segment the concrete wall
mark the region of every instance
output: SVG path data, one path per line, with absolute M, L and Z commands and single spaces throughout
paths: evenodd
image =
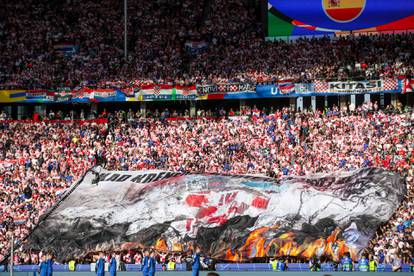
M 369 272 L 307 272 L 218 272 L 220 276 L 234 276 L 238 275 L 247 276 L 267 276 L 271 275 L 284 276 L 282 275 L 291 276 L 322 276 L 326 275 L 335 276 L 349 276 L 350 274 L 354 276 L 367 276 L 365 275 L 374 276 L 414 276 L 414 273 L 407 273 L 377 272 L 373 273 Z M 95 276 L 95 273 L 87 272 L 57 272 L 52 274 L 55 276 Z M 189 271 L 185 272 L 157 272 L 156 275 L 163 276 L 190 276 L 192 272 Z M 137 272 L 118 272 L 116 276 L 140 276 L 141 274 Z M 12 276 L 37 276 L 32 272 L 15 272 Z M 204 271 L 200 272 L 200 276 L 206 276 L 207 272 Z M 1 276 L 10 276 L 9 273 L 3 272 L 0 275 Z M 109 272 L 106 272 L 105 276 L 109 276 Z

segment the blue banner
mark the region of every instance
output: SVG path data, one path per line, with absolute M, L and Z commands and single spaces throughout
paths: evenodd
M 402 93 L 402 80 L 375 80 L 373 81 L 357 81 L 335 82 L 313 83 L 295 83 L 293 90 L 289 85 L 289 89 L 285 89 L 285 87 L 279 84 L 257 85 L 255 92 L 226 93 L 222 99 L 250 99 L 269 98 L 292 97 L 323 96 L 342 96 L 358 94 L 370 94 L 393 93 Z

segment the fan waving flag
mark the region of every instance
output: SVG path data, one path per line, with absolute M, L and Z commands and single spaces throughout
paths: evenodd
M 405 79 L 403 89 L 403 93 L 413 92 L 414 90 L 414 79 Z
M 292 82 L 288 82 L 284 81 L 286 82 L 279 82 L 278 85 L 279 89 L 281 94 L 287 94 L 291 93 L 295 91 L 295 84 Z

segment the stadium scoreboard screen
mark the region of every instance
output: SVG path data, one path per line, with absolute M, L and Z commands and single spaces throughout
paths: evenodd
M 313 0 L 268 0 L 265 4 L 267 3 L 267 37 L 274 37 L 283 36 L 328 35 L 343 32 L 393 32 L 407 30 L 414 30 L 414 1 L 412 0 Z

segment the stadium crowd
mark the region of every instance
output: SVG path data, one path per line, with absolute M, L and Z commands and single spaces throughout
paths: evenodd
M 412 262 L 414 233 L 414 150 L 413 113 L 400 110 L 385 113 L 369 102 L 352 113 L 334 108 L 326 112 L 294 112 L 288 109 L 265 111 L 254 108 L 244 110 L 234 119 L 235 112 L 220 110 L 215 119 L 205 119 L 215 114 L 199 110 L 197 120 L 165 120 L 172 115 L 168 110 L 157 112 L 146 118 L 131 111 L 99 114 L 100 121 L 71 123 L 41 121 L 29 122 L 8 122 L 5 113 L 0 114 L 0 170 L 0 261 L 9 251 L 9 240 L 11 233 L 18 242 L 22 242 L 44 213 L 59 199 L 59 195 L 93 165 L 99 163 L 112 170 L 134 170 L 157 169 L 186 172 L 206 172 L 232 174 L 262 174 L 277 178 L 289 175 L 301 175 L 339 170 L 352 170 L 363 167 L 378 166 L 400 173 L 406 178 L 408 194 L 401 206 L 387 225 L 383 225 L 368 247 L 368 253 L 374 255 L 378 263 Z M 326 80 L 396 78 L 413 74 L 413 34 L 338 37 L 334 38 L 302 38 L 292 42 L 280 41 L 266 42 L 258 18 L 258 7 L 248 0 L 215 0 L 193 1 L 186 0 L 128 1 L 128 56 L 124 59 L 123 44 L 123 12 L 122 1 L 109 0 L 93 1 L 68 0 L 44 1 L 37 0 L 17 1 L 0 0 L 2 20 L 0 26 L 0 72 L 0 88 L 45 88 L 90 86 L 101 87 L 136 87 L 148 83 L 202 84 L 228 82 L 274 82 L 287 79 L 305 83 L 318 79 Z M 38 254 L 18 253 L 15 260 L 21 263 L 37 263 Z M 48 114 L 50 119 L 72 119 L 72 114 Z M 127 253 L 125 263 L 140 258 L 138 253 Z M 207 46 L 192 52 L 187 51 L 187 44 Z M 95 114 L 83 115 L 79 118 L 96 118 Z
M 260 174 L 278 178 L 288 175 L 301 175 L 339 170 L 350 170 L 371 166 L 382 167 L 399 173 L 406 178 L 409 193 L 398 211 L 388 225 L 384 226 L 371 243 L 369 252 L 375 255 L 379 262 L 391 262 L 399 256 L 407 261 L 412 257 L 414 230 L 412 226 L 414 215 L 413 209 L 414 143 L 413 134 L 414 113 L 397 110 L 386 112 L 376 109 L 374 104 L 368 103 L 351 113 L 340 111 L 336 108 L 323 112 L 294 112 L 286 108 L 267 114 L 255 108 L 244 111 L 244 116 L 212 119 L 182 120 L 170 121 L 163 118 L 142 118 L 137 114 L 120 111 L 113 114 L 99 114 L 109 122 L 57 123 L 47 121 L 27 122 L 6 121 L 0 122 L 0 188 L 2 192 L 0 196 L 0 260 L 8 253 L 9 245 L 6 233 L 12 231 L 18 242 L 23 240 L 44 213 L 56 202 L 60 193 L 83 174 L 87 168 L 98 163 L 112 170 L 134 170 L 157 169 L 187 172 L 203 172 L 233 174 Z
M 146 83 L 176 83 L 181 84 L 242 81 L 261 82 L 279 81 L 288 79 L 303 82 L 319 79 L 330 79 L 339 80 L 353 78 L 372 79 L 413 75 L 413 34 L 308 39 L 304 38 L 291 42 L 280 41 L 268 42 L 264 40 L 257 7 L 253 1 L 219 0 L 189 1 L 173 1 L 167 0 L 149 1 L 137 0 L 128 2 L 128 56 L 124 59 L 123 42 L 123 14 L 122 1 L 108 0 L 99 1 L 59 0 L 46 2 L 37 0 L 19 1 L 7 1 L 1 0 L 3 20 L 0 24 L 0 39 L 5 42 L 0 45 L 0 88 L 23 88 L 27 89 L 88 86 L 107 87 L 122 87 L 139 86 Z M 194 45 L 195 52 L 189 52 L 185 49 L 187 44 Z M 196 45 L 206 45 L 199 50 Z

